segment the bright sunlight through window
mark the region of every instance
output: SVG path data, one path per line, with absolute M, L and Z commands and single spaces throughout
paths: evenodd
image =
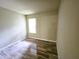
M 29 29 L 29 33 L 36 33 L 36 18 L 30 18 L 28 21 Z

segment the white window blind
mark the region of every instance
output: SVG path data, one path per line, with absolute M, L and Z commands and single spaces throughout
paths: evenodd
M 29 29 L 29 33 L 36 33 L 36 18 L 30 18 L 28 21 Z

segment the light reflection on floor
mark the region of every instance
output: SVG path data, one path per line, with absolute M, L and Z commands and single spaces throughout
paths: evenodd
M 18 42 L 17 42 L 13 44 L 8 46 L 0 51 L 0 59 L 36 59 L 36 52 L 37 54 L 36 48 L 36 44 L 29 42 L 24 41 L 20 41 Z

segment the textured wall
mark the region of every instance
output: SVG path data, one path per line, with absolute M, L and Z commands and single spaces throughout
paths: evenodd
M 59 18 L 58 22 L 59 20 L 58 25 L 58 30 L 57 43 L 58 49 L 59 59 L 79 59 L 79 45 L 78 47 L 79 43 L 79 0 L 61 0 L 61 5 L 59 11 Z
M 53 12 L 52 11 L 50 12 L 40 13 L 32 15 L 27 16 L 27 19 L 35 17 L 37 20 L 37 33 L 35 34 L 30 33 L 28 34 L 30 38 L 31 37 L 40 38 L 43 39 L 50 40 L 54 41 L 52 40 L 56 41 L 56 37 L 57 29 L 57 20 L 58 18 L 57 11 Z
M 0 47 L 2 47 L 16 40 L 20 40 L 23 39 L 26 34 L 26 29 L 25 24 L 26 26 L 25 21 L 25 20 L 24 16 L 12 11 L 5 9 L 0 7 Z

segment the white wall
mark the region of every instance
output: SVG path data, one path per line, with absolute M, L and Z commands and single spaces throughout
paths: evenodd
M 49 12 L 45 12 L 32 15 L 27 16 L 28 19 L 31 18 L 35 17 L 37 20 L 37 33 L 35 34 L 29 33 L 28 36 L 31 37 L 43 39 L 47 40 L 56 41 L 56 39 L 57 35 L 56 37 L 57 31 L 57 27 L 58 15 L 57 11 L 53 12 L 55 11 L 51 11 Z
M 24 16 L 12 11 L 5 9 L 0 7 L 0 48 L 3 47 L 8 44 L 14 41 L 23 39 L 25 37 L 26 33 L 26 29 L 25 24 L 26 26 L 25 21 L 25 20 Z
M 61 0 L 61 3 L 59 11 L 59 18 L 58 22 L 59 20 L 58 25 L 58 30 L 57 41 L 57 45 L 58 51 L 59 59 L 79 59 L 79 0 Z

